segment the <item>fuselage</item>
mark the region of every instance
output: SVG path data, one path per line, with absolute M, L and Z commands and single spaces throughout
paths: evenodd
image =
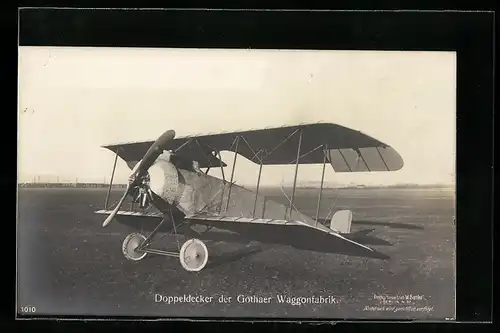
M 233 183 L 201 172 L 197 172 L 190 168 L 176 167 L 170 161 L 169 154 L 165 153 L 160 156 L 150 169 L 150 186 L 152 191 L 161 198 L 170 203 L 175 203 L 176 207 L 186 215 L 207 214 L 212 215 L 238 217 L 250 217 L 266 219 L 295 220 L 313 224 L 316 223 L 312 218 L 301 213 L 295 209 L 290 209 L 284 204 L 271 200 L 267 197 L 256 192 Z

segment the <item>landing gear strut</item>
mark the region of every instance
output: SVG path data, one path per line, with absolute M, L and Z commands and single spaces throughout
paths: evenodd
M 153 238 L 156 234 L 165 220 L 162 220 L 156 228 L 146 237 L 139 233 L 132 233 L 125 238 L 122 245 L 122 251 L 126 259 L 134 261 L 142 260 L 148 253 L 153 254 L 174 257 L 179 257 L 181 265 L 185 270 L 192 272 L 197 272 L 202 270 L 206 266 L 208 259 L 208 250 L 204 242 L 196 238 L 189 239 L 183 243 L 178 252 L 167 251 L 156 249 L 149 247 Z M 173 232 L 177 234 L 175 226 Z

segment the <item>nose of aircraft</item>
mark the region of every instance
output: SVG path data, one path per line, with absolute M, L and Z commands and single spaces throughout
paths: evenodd
M 170 204 L 173 204 L 177 197 L 178 192 L 179 180 L 178 172 L 175 166 L 170 162 L 166 160 L 160 159 L 155 163 L 151 166 L 148 171 L 150 179 L 149 184 L 151 191 L 164 200 Z

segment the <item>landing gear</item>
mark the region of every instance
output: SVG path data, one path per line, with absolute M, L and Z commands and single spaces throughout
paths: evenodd
M 138 261 L 143 259 L 147 254 L 146 252 L 135 250 L 147 239 L 144 235 L 137 233 L 132 233 L 127 236 L 124 240 L 122 246 L 122 251 L 126 259 L 134 261 Z
M 189 239 L 181 247 L 179 256 L 181 265 L 185 270 L 197 272 L 202 270 L 206 266 L 208 259 L 208 251 L 206 246 L 201 240 L 197 239 Z
M 153 237 L 155 236 L 165 220 L 162 220 L 156 228 L 151 233 L 148 237 L 146 237 L 139 233 L 132 233 L 125 238 L 122 245 L 122 251 L 126 259 L 134 261 L 140 261 L 149 253 L 159 255 L 174 257 L 179 257 L 181 265 L 186 271 L 195 272 L 201 271 L 206 266 L 208 259 L 208 252 L 207 247 L 204 242 L 194 237 L 198 234 L 197 232 L 189 233 L 191 238 L 184 242 L 180 249 L 178 244 L 178 252 L 167 251 L 153 248 L 149 246 L 152 242 Z M 175 226 L 174 227 L 174 234 L 177 234 Z

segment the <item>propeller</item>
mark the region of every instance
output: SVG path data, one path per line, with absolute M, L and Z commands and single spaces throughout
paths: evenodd
M 129 177 L 129 181 L 125 192 L 116 206 L 110 215 L 106 219 L 103 224 L 103 227 L 106 227 L 114 218 L 118 212 L 126 197 L 134 187 L 136 184 L 138 179 L 142 177 L 166 148 L 168 143 L 175 138 L 175 130 L 168 130 L 164 133 L 153 143 L 144 156 L 134 167 Z

